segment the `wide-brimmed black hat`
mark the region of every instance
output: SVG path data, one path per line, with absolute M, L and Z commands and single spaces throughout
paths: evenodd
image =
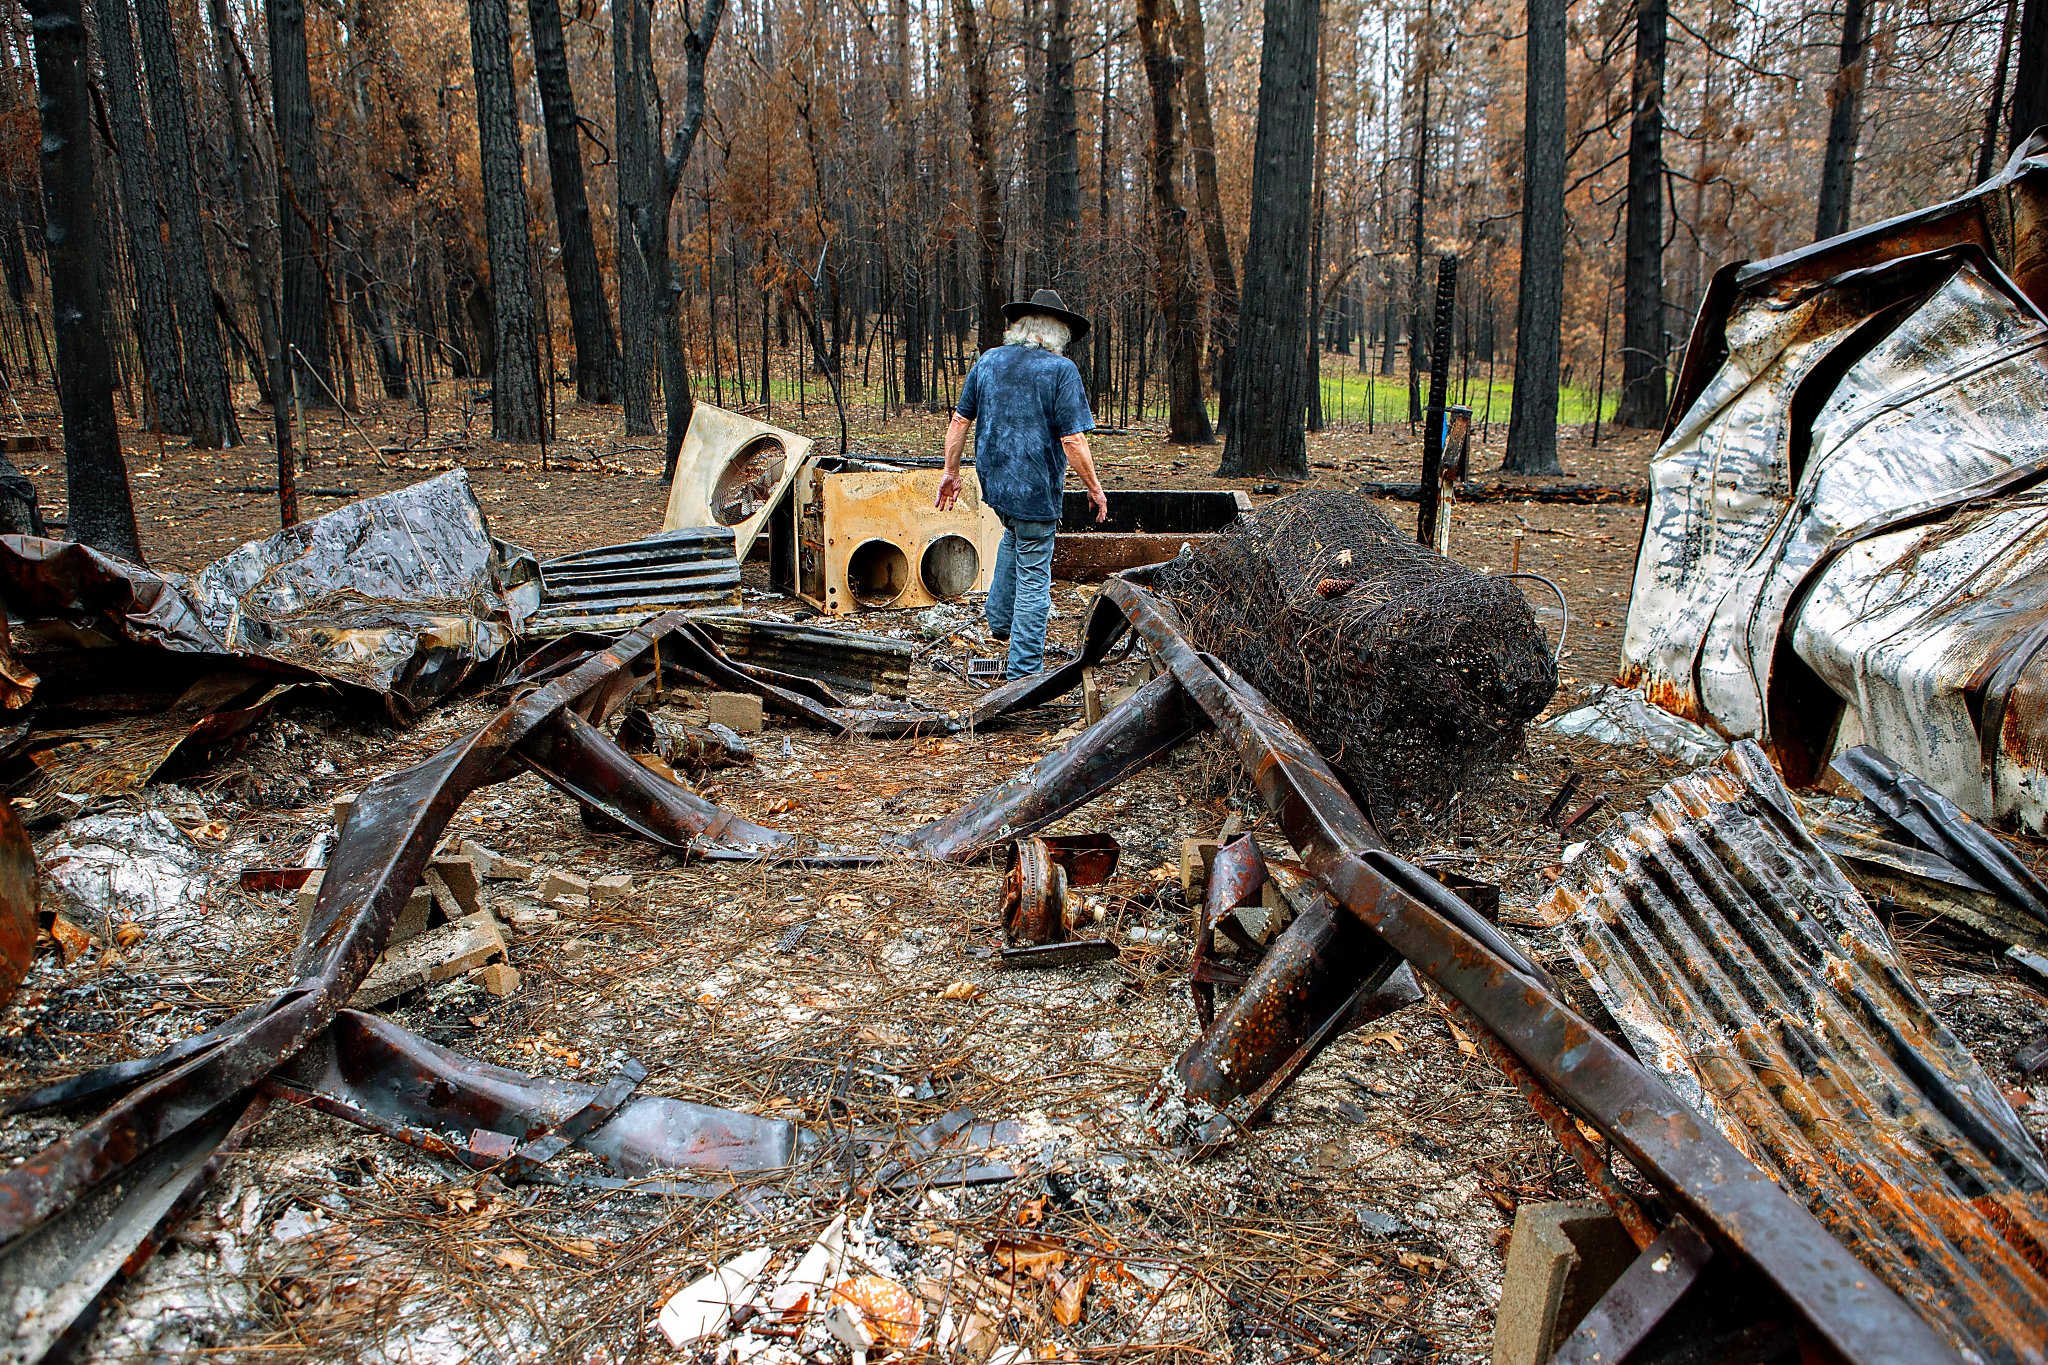
M 1026 314 L 1041 314 L 1057 318 L 1068 327 L 1074 340 L 1078 340 L 1088 332 L 1090 324 L 1087 318 L 1067 308 L 1061 295 L 1053 289 L 1043 288 L 1035 291 L 1029 300 L 1013 302 L 1005 305 L 1002 310 L 1006 321 L 1013 322 Z

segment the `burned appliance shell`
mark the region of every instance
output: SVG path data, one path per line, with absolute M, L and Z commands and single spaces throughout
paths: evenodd
M 791 487 L 787 515 L 778 517 L 771 555 L 774 581 L 828 615 L 844 615 L 868 608 L 920 608 L 988 590 L 1003 529 L 1001 519 L 982 500 L 973 468 L 963 469 L 961 495 L 955 507 L 943 512 L 934 505 L 943 470 L 940 466 L 841 458 L 815 460 L 802 467 Z
M 694 407 L 671 485 L 662 528 L 665 533 L 694 527 L 723 526 L 732 529 L 737 557 L 743 561 L 813 448 L 811 439 L 699 401 Z

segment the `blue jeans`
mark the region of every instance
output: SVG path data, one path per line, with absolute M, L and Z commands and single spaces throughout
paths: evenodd
M 1051 568 L 1057 522 L 1026 521 L 1003 517 L 1004 530 L 984 611 L 991 634 L 1010 637 L 1006 676 L 1014 678 L 1042 671 L 1043 651 L 1051 603 Z

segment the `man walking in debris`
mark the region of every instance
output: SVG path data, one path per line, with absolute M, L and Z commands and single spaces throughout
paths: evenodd
M 1009 642 L 1007 676 L 1013 679 L 1040 671 L 1051 602 L 1051 564 L 1067 468 L 1071 465 L 1087 489 L 1096 522 L 1106 519 L 1107 506 L 1085 434 L 1095 426 L 1080 372 L 1064 351 L 1089 330 L 1087 319 L 1067 309 L 1057 291 L 1040 288 L 1029 300 L 1006 304 L 1004 344 L 981 355 L 963 382 L 945 440 L 945 472 L 936 498 L 939 509 L 953 508 L 961 491 L 960 467 L 971 422 L 975 437 L 976 465 L 982 497 L 1005 524 L 985 611 L 992 636 Z

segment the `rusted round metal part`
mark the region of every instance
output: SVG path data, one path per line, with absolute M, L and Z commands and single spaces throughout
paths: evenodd
M 1005 930 L 1011 941 L 1026 944 L 1044 944 L 1059 941 L 1065 930 L 1066 877 L 1042 839 L 1033 838 L 1016 841 L 1012 862 L 1005 884 L 1004 916 Z

